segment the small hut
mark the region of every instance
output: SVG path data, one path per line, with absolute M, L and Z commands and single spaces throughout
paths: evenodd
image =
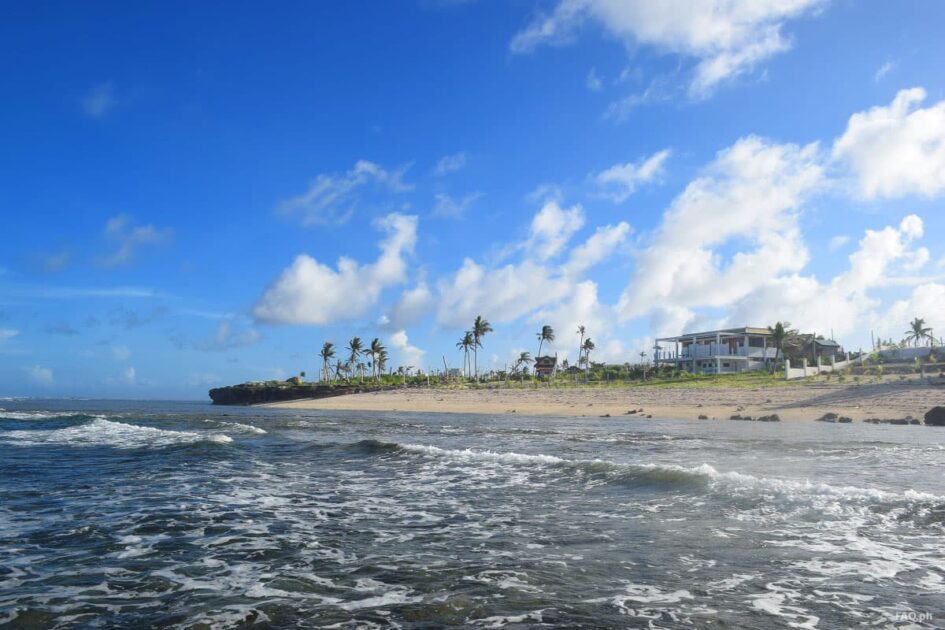
M 554 356 L 541 356 L 536 358 L 534 362 L 534 371 L 538 378 L 543 380 L 545 379 L 552 378 L 556 375 L 557 367 L 557 354 Z

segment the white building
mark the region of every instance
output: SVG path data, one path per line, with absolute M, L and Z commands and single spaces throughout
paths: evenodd
M 657 365 L 673 365 L 678 369 L 707 374 L 734 373 L 765 368 L 775 357 L 777 350 L 770 342 L 771 333 L 768 328 L 752 327 L 737 328 L 685 334 L 678 336 L 657 339 L 654 358 Z

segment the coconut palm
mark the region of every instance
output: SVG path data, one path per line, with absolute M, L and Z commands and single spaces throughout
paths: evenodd
M 928 327 L 925 327 L 925 320 L 917 317 L 910 323 L 910 329 L 905 333 L 907 341 L 912 341 L 916 347 L 918 346 L 920 341 L 927 339 L 934 342 L 934 338 L 932 335 L 932 328 Z
M 779 356 L 783 354 L 783 345 L 789 334 L 788 329 L 791 323 L 787 322 L 782 322 L 778 321 L 773 327 L 769 327 L 769 331 L 772 341 L 776 348 L 775 362 L 778 362 Z
M 589 336 L 582 345 L 582 349 L 584 354 L 584 359 L 586 374 L 586 379 L 589 374 L 590 363 L 589 359 L 589 355 L 591 351 L 595 349 L 595 345 Z
M 378 376 L 382 375 L 386 367 L 387 363 L 389 359 L 389 354 L 386 348 L 382 346 L 378 352 L 376 361 L 377 365 L 377 372 Z
M 366 354 L 371 357 L 372 376 L 376 382 L 379 374 L 377 366 L 378 357 L 385 349 L 379 338 L 375 337 L 371 342 L 365 353 Z
M 528 365 L 532 362 L 532 358 L 529 352 L 523 350 L 516 361 L 513 370 L 518 371 L 521 367 L 521 376 L 523 382 L 524 376 Z
M 347 348 L 350 354 L 348 359 L 349 369 L 358 367 L 358 361 L 362 354 L 364 349 L 362 340 L 356 336 L 349 341 Z
M 555 334 L 552 326 L 548 325 L 543 325 L 541 331 L 536 335 L 539 340 L 539 346 L 538 353 L 535 357 L 541 357 L 541 352 L 542 344 L 547 341 L 547 342 L 552 343 L 555 338 Z
M 319 354 L 323 362 L 323 376 L 330 384 L 331 380 L 331 375 L 329 367 L 330 360 L 335 356 L 334 344 L 331 342 L 325 342 Z
M 464 353 L 463 374 L 464 378 L 466 378 L 468 374 L 467 368 L 470 349 L 474 347 L 475 342 L 471 331 L 466 331 L 460 341 L 456 343 L 456 349 L 462 349 Z
M 581 324 L 578 328 L 576 332 L 580 335 L 579 348 L 579 353 L 577 363 L 578 367 L 580 367 L 582 360 L 583 348 L 584 338 L 586 331 L 585 325 Z
M 475 371 L 477 383 L 479 381 L 478 362 L 478 348 L 482 347 L 482 338 L 488 333 L 493 331 L 492 325 L 479 314 L 475 320 L 471 332 L 473 336 L 474 343 L 473 347 Z

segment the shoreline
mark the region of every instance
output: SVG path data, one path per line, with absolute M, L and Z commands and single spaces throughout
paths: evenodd
M 814 421 L 828 413 L 836 413 L 859 422 L 870 418 L 901 419 L 911 416 L 920 420 L 931 407 L 945 403 L 945 391 L 917 377 L 904 379 L 890 377 L 867 383 L 813 383 L 789 387 L 664 387 L 658 386 L 614 387 L 537 387 L 533 389 L 505 388 L 413 388 L 352 394 L 329 398 L 296 400 L 255 406 L 283 409 L 312 409 L 387 412 L 455 413 L 573 417 L 650 417 L 656 419 L 681 419 L 728 420 L 734 415 L 757 417 L 776 414 L 784 421 Z

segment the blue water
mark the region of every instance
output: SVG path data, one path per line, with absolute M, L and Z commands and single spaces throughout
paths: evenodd
M 746 628 L 945 627 L 945 431 L 931 427 L 647 420 L 640 418 L 534 418 L 518 416 L 295 411 L 253 408 L 217 408 L 202 404 L 86 401 L 0 401 L 0 628 L 173 627 L 185 628 L 350 627 L 697 627 Z

